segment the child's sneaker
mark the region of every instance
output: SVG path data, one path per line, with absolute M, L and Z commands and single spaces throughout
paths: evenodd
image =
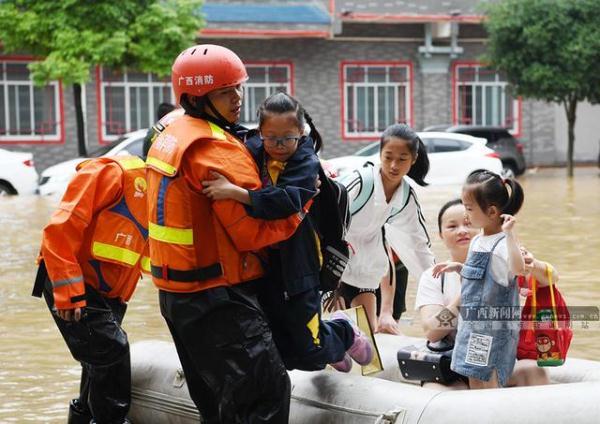
M 349 353 L 345 353 L 344 357 L 341 361 L 334 363 L 330 364 L 333 368 L 340 372 L 342 372 L 346 373 L 350 372 L 353 366 L 353 363 L 351 357 L 347 354 Z
M 356 325 L 343 311 L 336 311 L 330 315 L 330 320 L 340 319 L 348 321 L 352 327 L 354 334 L 354 339 L 353 343 L 347 352 L 352 359 L 362 366 L 367 365 L 372 361 L 373 355 L 373 349 L 368 338 Z

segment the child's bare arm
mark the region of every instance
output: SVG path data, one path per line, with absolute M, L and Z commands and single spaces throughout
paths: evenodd
M 513 230 L 516 220 L 512 215 L 504 214 L 501 216 L 504 220 L 502 229 L 506 236 L 508 255 L 508 263 L 511 273 L 515 275 L 523 275 L 526 273 L 525 262 L 521 252 L 519 244 Z
M 531 252 L 527 251 L 522 245 L 521 250 L 525 263 L 526 273 L 533 276 L 538 282 L 539 286 L 548 286 L 549 284 L 548 273 L 547 266 L 551 272 L 552 278 L 552 282 L 555 283 L 557 282 L 559 278 L 558 271 L 550 264 L 539 260 L 534 257 Z

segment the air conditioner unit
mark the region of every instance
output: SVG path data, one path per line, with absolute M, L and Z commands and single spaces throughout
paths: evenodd
M 437 22 L 431 23 L 432 35 L 432 39 L 447 39 L 451 37 L 451 21 L 445 21 L 443 22 Z

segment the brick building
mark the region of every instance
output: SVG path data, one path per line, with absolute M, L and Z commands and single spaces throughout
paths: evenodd
M 524 142 L 527 163 L 537 165 L 564 164 L 566 147 L 566 121 L 561 106 L 513 97 L 504 77 L 482 64 L 479 59 L 485 48 L 486 36 L 477 0 L 364 0 L 328 0 L 294 1 L 256 0 L 251 1 L 207 1 L 203 8 L 208 25 L 199 32 L 198 42 L 221 44 L 234 50 L 247 65 L 250 79 L 245 88 L 243 120 L 252 123 L 257 105 L 271 92 L 284 89 L 297 96 L 311 113 L 325 140 L 325 158 L 351 153 L 368 141 L 376 139 L 386 126 L 394 122 L 406 122 L 418 129 L 437 124 L 460 123 L 504 126 Z M 55 82 L 44 88 L 33 87 L 25 64 L 34 59 L 23 55 L 2 55 L 0 59 L 0 148 L 33 151 L 39 170 L 77 154 L 73 93 L 70 88 Z M 173 100 L 169 81 L 131 70 L 98 68 L 92 72 L 90 82 L 83 88 L 87 141 L 89 150 L 117 139 L 121 134 L 148 126 L 153 122 L 156 107 L 160 102 Z M 579 110 L 575 160 L 591 161 L 598 157 L 599 112 L 597 107 L 583 105 Z

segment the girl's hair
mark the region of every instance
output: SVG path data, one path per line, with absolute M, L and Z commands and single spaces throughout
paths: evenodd
M 443 205 L 438 214 L 438 225 L 439 233 L 443 232 L 442 231 L 442 219 L 445 212 L 450 208 L 456 205 L 462 205 L 462 200 L 458 198 L 450 201 L 449 201 Z
M 468 192 L 478 204 L 480 208 L 484 211 L 490 206 L 494 205 L 499 209 L 501 214 L 506 214 L 515 215 L 520 209 L 524 200 L 524 193 L 520 184 L 516 181 L 510 178 L 505 179 L 498 175 L 490 171 L 484 170 L 476 170 L 470 174 L 467 178 L 464 190 Z
M 259 122 L 259 128 L 263 125 L 266 115 L 270 113 L 277 114 L 282 114 L 290 112 L 294 112 L 296 117 L 298 127 L 303 133 L 306 122 L 310 128 L 310 136 L 313 140 L 315 152 L 319 151 L 323 144 L 321 135 L 317 130 L 310 115 L 308 114 L 297 99 L 286 93 L 282 92 L 277 92 L 265 99 L 258 109 L 257 114 Z
M 386 129 L 383 133 L 380 140 L 380 153 L 392 137 L 400 138 L 407 141 L 411 155 L 417 160 L 411 167 L 408 174 L 416 183 L 422 186 L 426 186 L 428 185 L 424 180 L 429 170 L 429 161 L 426 148 L 424 144 L 415 131 L 405 124 L 393 124 Z

